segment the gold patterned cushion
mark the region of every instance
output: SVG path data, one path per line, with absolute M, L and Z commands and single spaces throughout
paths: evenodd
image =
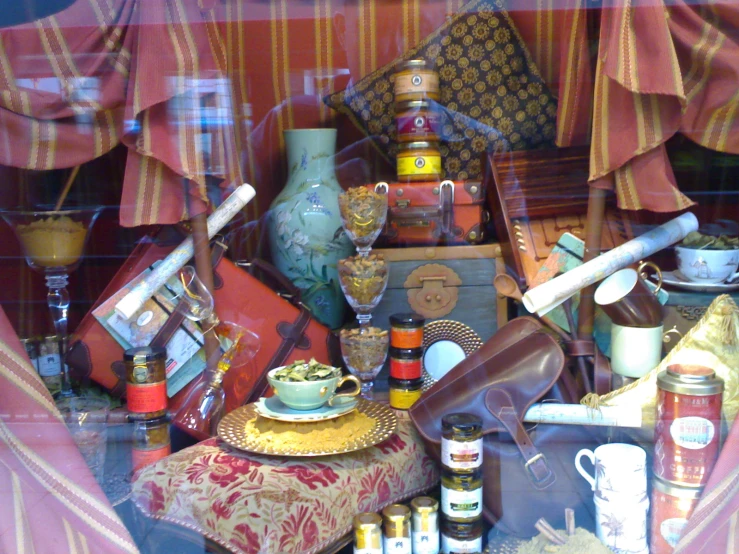
M 272 457 L 247 453 L 232 448 L 213 438 L 183 450 L 139 471 L 133 478 L 132 500 L 144 514 L 195 530 L 233 552 L 241 554 L 269 554 L 314 553 L 322 551 L 350 532 L 353 515 L 362 512 L 379 512 L 387 505 L 408 500 L 433 488 L 439 480 L 439 472 L 435 463 L 426 453 L 422 442 L 408 416 L 399 412 L 397 433 L 381 444 L 348 454 L 306 458 Z
M 554 146 L 557 105 L 505 9 L 502 0 L 474 0 L 463 7 L 454 17 L 401 57 L 367 76 L 353 86 L 324 98 L 326 104 L 349 117 L 361 130 L 365 132 L 391 161 L 395 160 L 397 149 L 393 90 L 395 74 L 399 65 L 410 59 L 424 58 L 439 72 L 441 101 L 435 106 L 442 115 L 442 153 L 446 178 L 456 179 L 479 178 L 481 171 L 481 152 L 492 149 L 502 151 Z

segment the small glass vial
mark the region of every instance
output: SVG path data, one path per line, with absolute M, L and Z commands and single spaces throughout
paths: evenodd
M 412 547 L 410 525 L 411 510 L 406 506 L 398 504 L 394 504 L 383 509 L 382 514 L 384 531 L 383 538 L 384 554 L 412 554 Z
M 353 521 L 354 535 L 354 545 L 353 550 L 354 554 L 383 554 L 382 535 L 382 519 L 377 513 L 361 513 L 354 517 Z
M 412 544 L 413 554 L 438 554 L 440 546 L 439 540 L 438 503 L 435 499 L 428 497 L 416 497 L 411 501 L 412 521 Z
M 42 380 L 53 397 L 61 391 L 62 381 L 62 362 L 60 354 L 59 342 L 57 336 L 46 336 L 39 342 L 38 355 L 38 370 Z
M 442 469 L 441 484 L 441 511 L 448 520 L 460 522 L 470 522 L 480 517 L 482 513 L 482 483 L 481 472 L 458 474 Z
M 482 554 L 482 523 L 480 519 L 475 521 L 467 523 L 456 522 L 448 520 L 443 520 L 441 526 L 441 554 Z
M 391 315 L 389 319 L 391 327 L 390 336 L 390 346 L 401 349 L 410 349 L 421 348 L 423 343 L 423 330 L 426 319 L 414 313 L 400 313 Z
M 441 463 L 446 468 L 458 473 L 475 471 L 481 467 L 483 455 L 482 420 L 477 415 L 466 413 L 451 413 L 442 417 Z

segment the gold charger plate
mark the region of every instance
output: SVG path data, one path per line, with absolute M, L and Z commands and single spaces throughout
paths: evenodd
M 289 456 L 321 456 L 347 453 L 363 449 L 380 443 L 394 434 L 397 426 L 397 417 L 388 406 L 360 398 L 354 411 L 340 417 L 326 421 L 291 423 L 271 420 L 258 415 L 253 403 L 236 409 L 224 416 L 217 428 L 219 438 L 234 448 L 258 454 Z M 332 437 L 331 444 L 324 444 L 315 438 L 320 434 Z M 364 432 L 357 430 L 370 425 Z

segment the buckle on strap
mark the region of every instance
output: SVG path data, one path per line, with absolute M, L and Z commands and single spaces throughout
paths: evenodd
M 524 463 L 524 467 L 532 484 L 538 489 L 544 489 L 553 484 L 556 479 L 554 474 L 551 470 L 543 453 L 539 452 Z M 540 477 L 537 476 L 537 472 L 531 467 L 535 464 L 538 464 L 538 468 L 543 469 L 544 474 Z

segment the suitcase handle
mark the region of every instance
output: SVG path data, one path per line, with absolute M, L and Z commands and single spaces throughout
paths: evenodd
M 447 180 L 441 182 L 439 189 L 439 205 L 436 207 L 389 207 L 386 224 L 386 228 L 388 235 L 392 234 L 391 225 L 394 221 L 399 226 L 413 226 L 419 222 L 428 222 L 432 221 L 436 222 L 441 236 L 454 234 L 453 226 L 454 185 L 453 181 Z

